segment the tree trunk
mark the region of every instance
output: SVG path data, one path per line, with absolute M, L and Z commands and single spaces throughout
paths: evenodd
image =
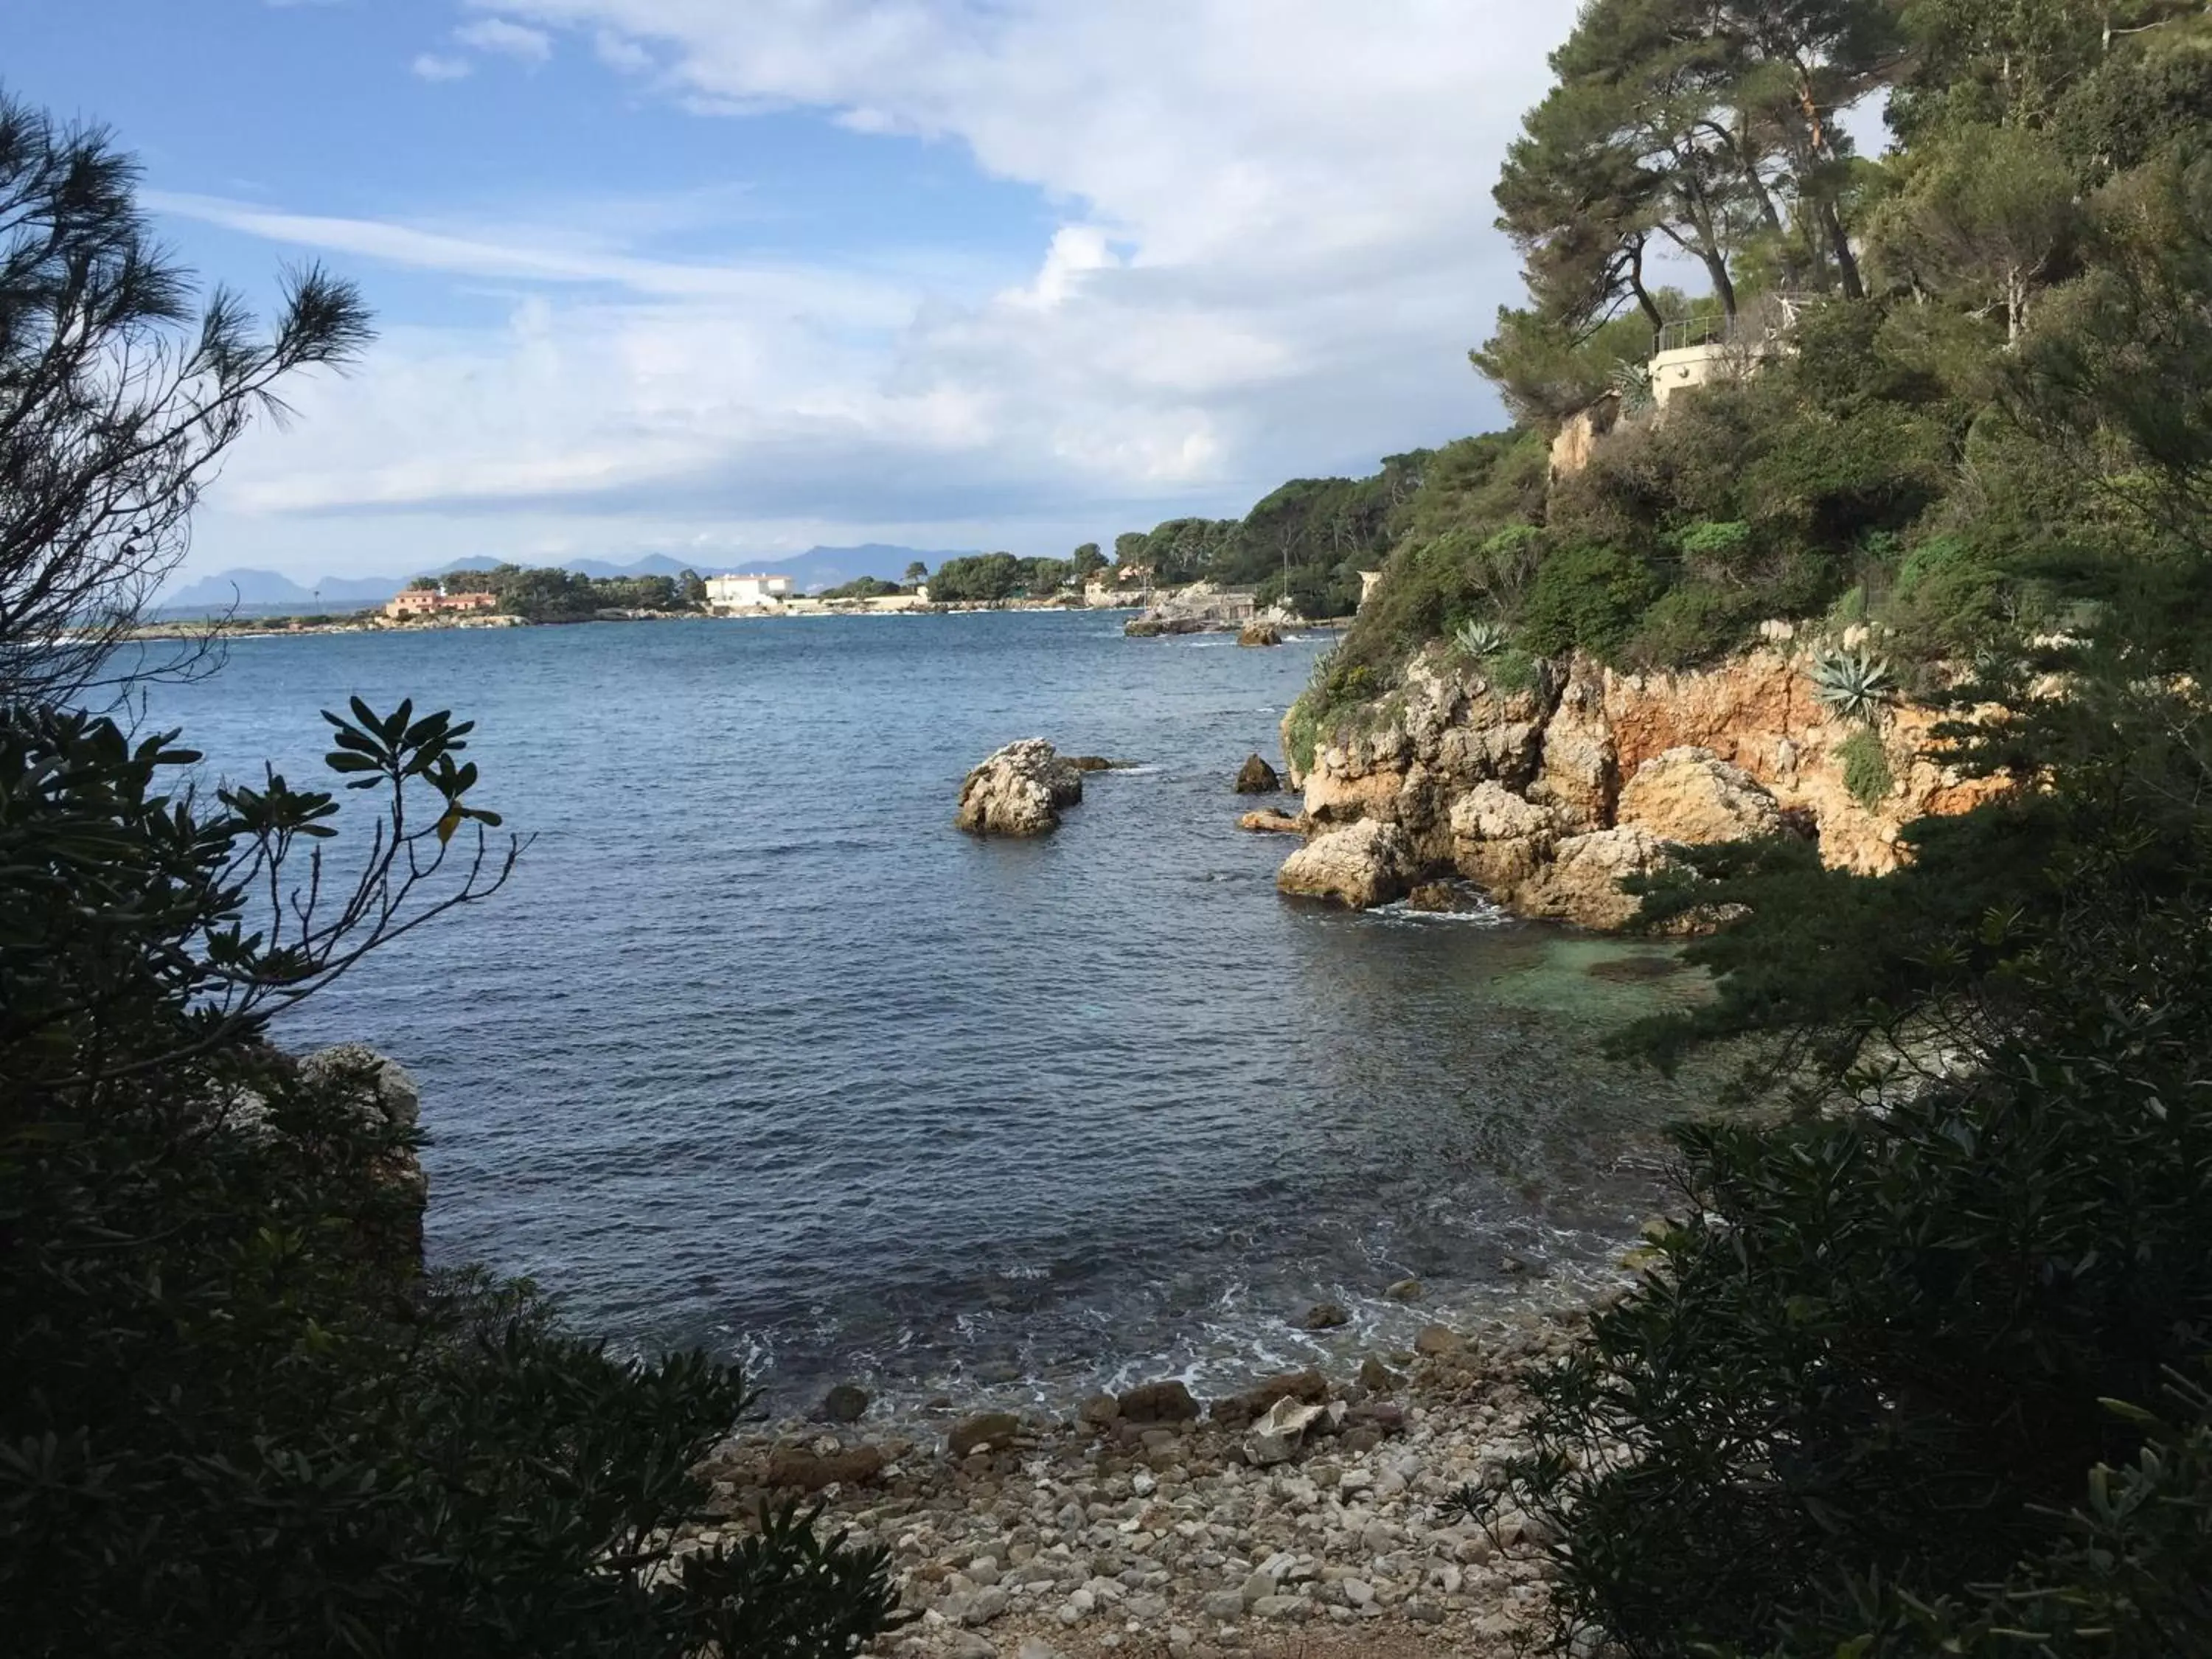
M 1863 283 L 1841 216 L 1832 200 L 1824 197 L 1820 200 L 1818 212 L 1828 235 L 1831 248 L 1837 264 L 1841 288 L 1845 298 L 1859 301 L 1866 296 Z
M 1665 319 L 1643 281 L 1644 252 L 1644 244 L 1639 236 L 1632 248 L 1629 274 L 1629 282 L 1639 306 L 1650 322 L 1656 334 L 1664 327 Z

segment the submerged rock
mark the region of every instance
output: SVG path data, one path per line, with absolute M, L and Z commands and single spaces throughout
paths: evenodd
M 856 1384 L 848 1382 L 836 1385 L 829 1390 L 821 1406 L 820 1416 L 833 1423 L 849 1424 L 858 1422 L 865 1414 L 871 1402 L 871 1396 L 866 1389 Z
M 1060 824 L 1060 808 L 1080 803 L 1083 796 L 1082 769 L 1059 756 L 1052 744 L 1038 738 L 1017 741 L 997 750 L 970 772 L 963 784 L 956 819 L 957 828 L 981 836 L 1032 836 L 1048 833 Z
M 1255 752 L 1250 755 L 1237 773 L 1234 785 L 1235 792 L 1241 793 L 1275 793 L 1282 788 L 1282 781 L 1275 769 L 1262 757 Z
M 1320 898 L 1364 909 L 1402 896 L 1410 884 L 1411 852 L 1404 832 L 1393 823 L 1364 820 L 1319 836 L 1291 855 L 1278 874 L 1278 889 L 1287 895 Z
M 1460 882 L 1446 880 L 1423 883 L 1413 887 L 1407 895 L 1407 905 L 1414 910 L 1437 914 L 1472 914 L 1482 911 L 1486 906 L 1480 892 Z
M 1259 833 L 1304 834 L 1309 827 L 1307 821 L 1301 817 L 1285 813 L 1275 809 L 1263 809 L 1242 814 L 1237 826 L 1243 830 Z
M 1340 1328 L 1349 1323 L 1352 1316 L 1349 1311 L 1340 1304 L 1332 1301 L 1317 1304 L 1308 1311 L 1302 1322 L 1306 1330 L 1319 1330 Z

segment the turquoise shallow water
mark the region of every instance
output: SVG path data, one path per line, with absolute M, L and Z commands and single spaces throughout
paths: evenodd
M 1657 1200 L 1650 1128 L 1696 1098 L 1601 1058 L 1598 1039 L 1685 981 L 1617 982 L 1588 973 L 1623 947 L 1500 919 L 1344 915 L 1281 902 L 1271 884 L 1286 842 L 1236 831 L 1235 766 L 1273 734 L 1322 641 L 1247 651 L 1217 637 L 1131 642 L 1115 617 L 991 614 L 939 618 L 665 623 L 238 641 L 220 675 L 155 700 L 220 770 L 313 772 L 323 747 L 318 708 L 413 698 L 477 720 L 482 799 L 538 838 L 507 891 L 376 957 L 279 1031 L 294 1046 L 360 1037 L 402 1059 L 424 1085 L 433 1255 L 530 1274 L 562 1297 L 578 1323 L 639 1346 L 695 1341 L 752 1358 L 773 1393 L 794 1401 L 836 1376 L 866 1376 L 894 1394 L 998 1389 L 1065 1395 L 1101 1377 L 1176 1369 L 1209 1386 L 1313 1348 L 1291 1322 L 1322 1296 L 1359 1310 L 1340 1346 L 1428 1316 L 1379 1301 L 1382 1285 L 1417 1274 L 1443 1307 L 1472 1307 L 1602 1271 Z M 978 843 L 950 827 L 960 778 L 991 747 L 1028 734 L 1142 763 L 1099 777 L 1049 841 Z

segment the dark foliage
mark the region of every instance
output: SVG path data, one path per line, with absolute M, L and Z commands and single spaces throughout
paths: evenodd
M 368 316 L 354 289 L 312 267 L 288 273 L 276 326 L 264 336 L 238 295 L 220 289 L 197 304 L 189 276 L 155 240 L 134 199 L 138 168 L 103 130 L 59 126 L 41 112 L 0 94 L 0 703 L 30 697 L 70 699 L 161 673 L 189 673 L 210 663 L 200 645 L 172 657 L 122 648 L 159 586 L 185 555 L 191 509 L 222 455 L 257 415 L 283 412 L 276 387 L 301 371 L 349 362 L 368 339 Z

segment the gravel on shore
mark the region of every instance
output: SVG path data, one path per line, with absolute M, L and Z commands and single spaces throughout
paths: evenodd
M 824 1504 L 820 1526 L 890 1551 L 908 1621 L 876 1645 L 901 1659 L 1081 1659 L 1090 1655 L 1202 1659 L 1216 1655 L 1499 1656 L 1521 1651 L 1545 1623 L 1547 1573 L 1540 1522 L 1504 1504 L 1478 1522 L 1449 1501 L 1522 1450 L 1531 1406 L 1521 1378 L 1562 1353 L 1586 1315 L 1547 1313 L 1472 1339 L 1432 1326 L 1411 1352 L 1368 1356 L 1355 1378 L 1294 1372 L 1204 1409 L 1172 1381 L 1088 1401 L 1073 1419 L 988 1412 L 930 1425 L 793 1424 L 726 1442 L 706 1462 L 717 1514 L 678 1549 L 742 1534 L 762 1498 L 806 1493 Z M 1287 1414 L 1310 1419 L 1300 1433 L 1266 1433 Z

